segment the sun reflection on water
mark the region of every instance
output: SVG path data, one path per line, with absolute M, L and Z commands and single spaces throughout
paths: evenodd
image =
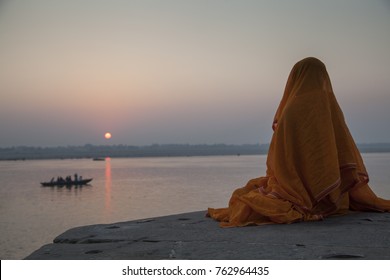
M 111 189 L 112 183 L 111 164 L 111 158 L 109 157 L 108 156 L 105 160 L 105 207 L 106 213 L 110 213 L 111 211 Z

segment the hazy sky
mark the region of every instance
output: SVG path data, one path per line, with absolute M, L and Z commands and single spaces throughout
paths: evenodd
M 274 114 L 281 98 L 288 75 L 295 62 L 307 56 L 316 56 L 325 63 L 331 78 L 334 90 L 356 142 L 390 142 L 390 1 L 380 0 L 275 1 L 217 0 L 172 1 L 88 0 L 2 0 L 0 6 L 0 147 L 19 145 L 47 146 L 97 144 L 115 144 L 146 145 L 154 143 L 228 144 L 268 143 L 272 134 L 271 125 Z M 112 132 L 113 138 L 106 141 L 103 136 L 106 131 Z

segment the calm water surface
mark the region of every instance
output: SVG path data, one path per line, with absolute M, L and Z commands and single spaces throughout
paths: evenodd
M 266 170 L 264 155 L 250 156 L 188 157 L 166 158 L 140 158 L 110 159 L 105 161 L 75 160 L 0 161 L 0 220 L 1 224 L 0 247 L 0 259 L 21 259 L 45 244 L 50 243 L 58 235 L 70 228 L 89 224 L 108 223 L 193 211 L 204 210 L 208 207 L 225 207 L 233 190 L 245 184 L 249 179 L 264 175 Z M 379 196 L 390 198 L 390 153 L 363 155 L 371 180 L 371 186 Z M 39 182 L 49 180 L 54 176 L 67 176 L 75 173 L 86 177 L 94 177 L 90 186 L 63 188 L 41 187 Z

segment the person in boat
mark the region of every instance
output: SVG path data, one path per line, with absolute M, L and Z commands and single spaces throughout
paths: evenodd
M 368 185 L 369 177 L 359 151 L 351 135 L 346 123 L 341 109 L 335 97 L 325 65 L 318 59 L 310 57 L 296 63 L 290 72 L 282 99 L 276 112 L 272 126 L 274 131 L 270 144 L 267 160 L 267 170 L 265 176 L 250 180 L 245 186 L 234 191 L 231 197 L 227 208 L 216 209 L 208 208 L 208 215 L 218 221 L 222 227 L 228 227 L 277 223 L 288 223 L 320 220 L 327 216 L 346 213 L 350 210 L 363 211 L 390 211 L 390 201 L 377 197 Z

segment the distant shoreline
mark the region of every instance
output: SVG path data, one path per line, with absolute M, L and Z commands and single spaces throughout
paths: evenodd
M 202 144 L 198 145 L 180 144 L 155 144 L 147 146 L 111 145 L 95 145 L 87 144 L 83 146 L 51 147 L 39 147 L 21 146 L 4 148 L 0 148 L 0 160 L 4 161 L 48 159 L 62 159 L 103 158 L 107 157 L 116 158 L 158 157 L 174 157 L 197 156 L 242 155 L 259 155 L 268 153 L 269 144 L 248 144 L 240 145 L 218 144 Z M 390 152 L 390 143 L 370 143 L 368 144 L 357 144 L 361 153 L 386 153 Z

